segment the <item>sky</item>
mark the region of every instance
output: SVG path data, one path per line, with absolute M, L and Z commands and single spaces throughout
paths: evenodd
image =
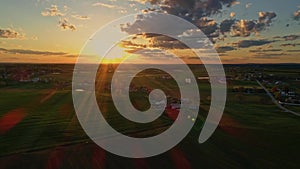
M 279 0 L 235 0 L 28 0 L 24 1 L 14 0 L 0 0 L 0 62 L 27 63 L 74 63 L 84 45 L 98 29 L 114 20 L 126 15 L 133 14 L 139 15 L 154 12 L 162 12 L 172 14 L 190 21 L 203 31 L 213 43 L 223 63 L 300 63 L 300 0 L 294 0 L 283 1 Z M 169 45 L 172 41 L 168 40 L 163 41 L 157 36 L 150 36 L 144 35 L 129 39 L 119 45 L 127 55 L 132 54 L 131 51 L 141 47 L 141 41 L 144 49 L 156 53 L 163 50 L 189 55 L 187 50 L 179 46 Z M 137 25 L 132 23 L 125 28 L 119 29 L 128 34 Z M 138 52 L 135 57 L 145 55 L 146 52 Z M 120 54 L 117 52 L 109 55 Z

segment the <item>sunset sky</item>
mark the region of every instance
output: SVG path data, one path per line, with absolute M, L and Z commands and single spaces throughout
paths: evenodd
M 300 1 L 296 0 L 290 0 L 286 1 L 280 0 L 196 0 L 28 0 L 24 1 L 14 0 L 1 0 L 0 11 L 1 16 L 0 23 L 0 62 L 35 63 L 74 63 L 81 49 L 90 36 L 102 26 L 122 16 L 137 13 L 146 13 L 152 11 L 157 11 L 172 14 L 186 19 L 198 26 L 211 40 L 215 42 L 214 46 L 217 50 L 223 63 L 300 63 Z M 171 49 L 178 52 L 179 49 Z

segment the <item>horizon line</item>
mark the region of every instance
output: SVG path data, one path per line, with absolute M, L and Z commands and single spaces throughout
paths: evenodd
M 68 65 L 85 64 L 89 65 L 96 64 L 98 63 L 54 63 L 48 62 L 50 63 L 40 62 L 33 63 L 27 62 L 0 62 L 0 64 L 21 64 L 38 65 Z M 221 65 L 297 65 L 299 64 L 300 66 L 300 63 L 283 62 L 281 63 L 224 63 Z M 119 63 L 102 63 L 100 64 L 107 65 L 116 65 Z M 186 65 L 203 65 L 205 64 L 199 63 L 190 63 Z M 141 65 L 143 63 L 131 63 L 131 65 L 133 64 L 137 65 Z M 177 64 L 164 64 L 167 65 L 179 65 Z M 212 63 L 210 64 L 206 64 L 209 65 L 215 65 Z M 157 64 L 149 64 L 152 65 L 159 65 Z M 126 63 L 129 65 L 130 65 L 130 63 Z

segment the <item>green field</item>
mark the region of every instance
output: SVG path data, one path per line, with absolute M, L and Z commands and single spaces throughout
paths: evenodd
M 270 101 L 269 97 L 264 93 L 257 93 L 249 94 L 232 92 L 233 86 L 249 86 L 260 87 L 254 81 L 232 80 L 228 85 L 228 93 L 226 106 L 223 117 L 216 131 L 208 141 L 202 144 L 197 143 L 200 132 L 210 106 L 210 85 L 208 81 L 199 81 L 199 87 L 201 100 L 200 111 L 193 128 L 187 137 L 179 144 L 171 150 L 158 156 L 144 159 L 132 159 L 116 156 L 100 148 L 90 140 L 81 127 L 78 121 L 73 107 L 71 86 L 59 87 L 56 82 L 47 84 L 41 83 L 19 83 L 7 82 L 8 85 L 0 87 L 0 168 L 7 169 L 33 169 L 40 168 L 55 169 L 76 168 L 80 169 L 87 168 L 108 168 L 115 169 L 119 168 L 138 169 L 147 168 L 151 169 L 166 168 L 184 169 L 215 168 L 247 168 L 251 169 L 270 168 L 300 168 L 299 156 L 300 148 L 300 117 L 282 111 Z M 134 137 L 146 137 L 158 134 L 167 129 L 174 122 L 164 114 L 153 122 L 143 125 L 131 122 L 120 116 L 113 106 L 110 94 L 96 89 L 97 97 L 101 109 L 105 109 L 107 121 L 115 128 L 124 134 Z M 175 82 L 156 79 L 164 73 L 146 71 L 139 74 L 140 76 L 135 78 L 132 84 L 136 86 L 146 86 L 150 88 L 160 88 L 173 97 L 178 97 L 178 89 Z M 43 75 L 43 77 L 51 77 L 59 82 L 71 82 L 73 66 L 67 65 L 56 65 L 62 72 L 58 75 Z M 131 95 L 132 102 L 139 109 L 144 110 L 150 107 L 146 93 L 135 93 Z M 190 66 L 196 76 L 205 76 L 206 73 L 202 66 Z M 229 71 L 232 66 L 226 66 L 227 75 L 238 76 L 237 72 Z M 278 68 L 277 75 L 295 76 Z M 108 77 L 100 83 L 106 84 L 111 77 L 112 73 L 108 73 Z M 248 67 L 241 67 L 243 71 L 248 71 Z M 268 71 L 276 74 L 275 70 L 271 69 Z

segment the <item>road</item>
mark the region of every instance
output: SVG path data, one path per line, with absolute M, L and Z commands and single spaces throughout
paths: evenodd
M 300 113 L 295 112 L 288 109 L 284 107 L 280 104 L 279 103 L 269 91 L 257 80 L 256 81 L 266 92 L 269 97 L 270 97 L 274 104 L 275 104 L 281 109 L 285 112 L 287 112 L 293 114 L 297 116 L 300 116 Z

